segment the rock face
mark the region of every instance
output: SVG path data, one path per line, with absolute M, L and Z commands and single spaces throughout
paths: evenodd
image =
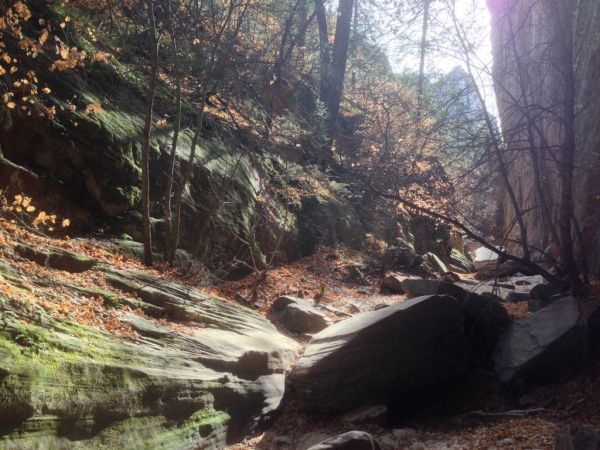
M 60 73 L 49 71 L 50 60 L 38 57 L 31 68 L 56 96 L 53 101 L 73 100 L 77 110 L 68 112 L 60 110 L 53 119 L 28 117 L 16 113 L 0 127 L 0 147 L 4 153 L 0 158 L 0 188 L 11 194 L 28 193 L 44 211 L 66 215 L 76 227 L 86 228 L 109 221 L 114 232 L 128 232 L 135 240 L 141 240 L 141 216 L 137 214 L 141 193 L 141 138 L 144 124 L 146 83 L 130 81 L 145 79 L 145 74 L 126 57 L 119 60 L 119 67 L 106 64 L 91 64 L 84 70 L 69 70 Z M 251 148 L 262 148 L 265 142 L 247 133 L 230 133 L 228 125 L 208 114 L 197 146 L 191 181 L 184 191 L 181 222 L 181 247 L 196 254 L 221 254 L 223 260 L 235 258 L 260 265 L 266 261 L 265 255 L 274 253 L 277 260 L 290 260 L 309 253 L 317 242 L 329 245 L 340 243 L 359 247 L 364 233 L 354 208 L 343 194 L 338 195 L 332 185 L 323 182 L 317 195 L 310 182 L 315 179 L 299 164 L 291 162 L 284 167 L 280 159 L 265 152 L 247 152 Z M 170 124 L 153 133 L 150 140 L 151 216 L 163 217 L 161 204 L 166 187 L 169 153 L 174 127 Z M 191 112 L 184 111 L 176 158 L 175 183 L 180 185 L 191 148 L 193 134 L 189 126 L 194 120 Z M 275 188 L 265 188 L 264 180 L 273 175 L 281 176 L 302 192 L 302 204 L 289 205 L 281 200 Z M 163 84 L 164 102 L 157 102 L 155 110 L 157 117 L 167 114 L 173 93 Z M 57 21 L 51 5 L 36 3 L 36 14 Z M 112 107 L 92 114 L 85 112 L 87 104 L 107 101 Z M 159 244 L 165 224 L 153 219 L 153 234 Z M 207 256 L 205 263 L 209 266 L 220 264 Z M 259 195 L 269 199 L 263 205 L 259 200 Z M 241 246 L 239 238 L 248 242 L 248 247 Z M 88 53 L 95 53 L 101 49 L 88 48 Z M 68 40 L 78 41 L 79 36 L 69 36 Z M 262 225 L 253 230 L 259 217 Z M 17 43 L 8 41 L 9 48 Z
M 494 362 L 500 381 L 506 384 L 516 386 L 523 386 L 539 384 L 557 379 L 567 371 L 573 370 L 582 364 L 587 356 L 587 341 L 586 326 L 582 323 L 578 304 L 576 300 L 570 297 L 561 299 L 521 320 L 513 322 L 501 337 L 494 352 Z
M 129 313 L 125 318 L 141 336 L 136 342 L 64 320 L 44 318 L 43 323 L 37 323 L 35 317 L 24 317 L 22 311 L 14 310 L 0 297 L 1 324 L 0 329 L 0 447 L 5 449 L 52 448 L 68 449 L 85 448 L 129 449 L 138 448 L 173 448 L 216 449 L 238 439 L 270 417 L 279 406 L 284 392 L 284 373 L 297 353 L 296 343 L 277 332 L 272 324 L 253 311 L 239 306 L 225 303 L 193 289 L 136 272 L 105 269 L 107 280 L 153 305 L 172 322 L 177 319 L 193 326 L 191 332 L 178 331 Z
M 406 393 L 412 394 L 417 390 L 439 382 L 450 380 L 465 370 L 467 350 L 463 329 L 463 317 L 460 302 L 450 296 L 435 295 L 411 299 L 401 303 L 381 310 L 360 314 L 331 326 L 315 336 L 289 376 L 305 409 L 321 413 L 346 411 L 359 406 L 384 403 Z
M 563 108 L 566 89 L 564 63 L 562 48 L 570 45 L 564 30 L 568 27 L 572 32 L 575 90 L 575 164 L 574 181 L 575 215 L 588 245 L 585 249 L 593 272 L 600 272 L 600 201 L 600 185 L 597 178 L 600 167 L 600 156 L 597 151 L 600 140 L 600 36 L 597 32 L 600 15 L 600 3 L 596 0 L 564 0 L 540 2 L 536 0 L 487 0 L 492 18 L 492 48 L 496 97 L 508 154 L 515 154 L 508 166 L 511 184 L 520 199 L 530 245 L 546 251 L 553 240 L 551 226 L 544 218 L 542 200 L 548 207 L 550 217 L 556 217 L 560 203 L 560 178 L 555 161 L 559 161 L 563 145 Z M 504 201 L 504 225 L 508 228 L 515 218 L 507 197 Z M 536 169 L 544 183 L 541 193 L 535 186 Z M 525 142 L 529 148 L 532 141 L 534 153 L 521 151 Z M 518 239 L 515 228 L 508 238 Z M 523 91 L 520 80 L 527 80 Z M 586 37 L 580 44 L 579 36 Z M 553 111 L 551 114 L 538 111 Z
M 311 305 L 307 300 L 290 296 L 283 296 L 276 299 L 273 303 L 271 310 L 273 314 L 281 324 L 291 332 L 300 334 L 309 333 L 315 333 L 321 331 L 330 324 L 323 313 Z
M 316 445 L 310 447 L 308 450 L 381 450 L 381 447 L 374 437 L 368 433 L 360 431 L 351 431 L 341 435 L 328 439 Z
M 570 426 L 561 431 L 557 438 L 554 449 L 557 450 L 600 450 L 600 431 L 591 427 L 579 426 Z

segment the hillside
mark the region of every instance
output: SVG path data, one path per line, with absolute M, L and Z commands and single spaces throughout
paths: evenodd
M 595 103 L 598 8 L 590 1 L 550 0 L 540 3 L 488 0 L 492 29 L 480 20 L 489 12 L 470 2 L 319 0 L 142 0 L 0 0 L 0 449 L 287 449 L 292 450 L 501 449 L 589 450 L 600 445 L 600 405 L 596 387 L 599 372 L 600 298 L 598 255 Z M 491 41 L 494 61 L 484 61 L 485 39 Z M 445 70 L 449 57 L 459 65 Z

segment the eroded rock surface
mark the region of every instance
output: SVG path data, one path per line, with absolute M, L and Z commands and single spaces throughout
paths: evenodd
M 273 325 L 254 311 L 221 301 L 194 289 L 135 271 L 119 271 L 106 267 L 106 278 L 125 292 L 134 293 L 145 302 L 160 307 L 159 312 L 169 320 L 164 326 L 130 313 L 123 316 L 141 336 L 135 341 L 58 318 L 27 316 L 0 296 L 0 431 L 0 447 L 7 449 L 48 448 L 107 448 L 111 449 L 166 448 L 219 449 L 241 437 L 269 419 L 280 405 L 285 387 L 285 372 L 296 355 L 297 344 L 280 334 Z M 19 279 L 19 273 L 11 275 L 5 266 L 3 280 Z M 186 330 L 167 326 L 178 320 L 187 325 Z

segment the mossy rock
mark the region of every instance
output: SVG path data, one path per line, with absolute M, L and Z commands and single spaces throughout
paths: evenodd
M 254 311 L 225 303 L 185 286 L 165 282 L 159 278 L 134 272 L 114 272 L 140 293 L 151 292 L 165 303 L 177 304 L 189 320 L 212 325 L 195 334 L 181 333 L 132 314 L 125 317 L 142 336 L 136 342 L 99 330 L 46 315 L 42 318 L 12 307 L 0 292 L 0 448 L 13 450 L 32 449 L 137 449 L 222 448 L 240 439 L 273 414 L 281 402 L 285 383 L 283 374 L 296 355 L 297 344 L 277 332 L 273 325 Z M 4 280 L 10 282 L 20 274 L 10 267 L 2 270 Z M 93 293 L 108 294 L 91 289 Z
M 16 253 L 25 258 L 35 262 L 40 265 L 72 273 L 80 273 L 91 269 L 96 265 L 96 261 L 84 255 L 57 247 L 51 247 L 46 251 L 39 250 L 25 245 L 20 244 L 14 247 Z

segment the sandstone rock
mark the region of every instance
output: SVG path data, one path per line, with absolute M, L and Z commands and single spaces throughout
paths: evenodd
M 281 296 L 273 302 L 272 309 L 273 314 L 281 324 L 291 332 L 301 334 L 318 332 L 329 326 L 329 322 L 324 314 L 313 306 L 307 300 L 289 296 Z
M 581 323 L 579 307 L 577 301 L 570 297 L 561 299 L 521 320 L 513 322 L 501 337 L 494 351 L 494 362 L 500 381 L 506 384 L 519 386 L 540 384 L 558 378 L 567 371 L 575 369 L 584 362 L 587 356 L 587 339 L 585 325 Z
M 446 273 L 449 271 L 445 263 L 434 253 L 429 252 L 422 255 L 423 263 L 435 272 Z
M 473 272 L 475 268 L 473 262 L 465 255 L 457 249 L 452 249 L 450 256 L 450 262 L 453 266 L 457 267 L 463 271 L 463 272 L 468 273 Z
M 272 416 L 281 403 L 285 387 L 285 373 L 296 354 L 297 344 L 279 333 L 271 323 L 252 310 L 222 302 L 195 289 L 135 271 L 122 271 L 100 266 L 111 284 L 163 308 L 166 317 L 180 319 L 197 327 L 193 334 L 170 330 L 146 319 L 130 314 L 124 317 L 143 337 L 135 342 L 117 335 L 45 316 L 42 326 L 34 316 L 22 317 L 23 311 L 12 310 L 0 292 L 0 311 L 5 318 L 0 325 L 0 353 L 12 356 L 0 359 L 0 388 L 4 394 L 0 403 L 0 421 L 10 418 L 11 426 L 0 435 L 0 448 L 104 448 L 109 441 L 111 448 L 139 448 L 141 441 L 146 448 L 224 448 L 228 442 L 240 439 Z M 11 283 L 13 278 L 2 269 L 4 279 Z M 11 341 L 3 336 L 24 336 Z
M 600 430 L 585 426 L 579 426 L 571 425 L 561 431 L 556 440 L 554 450 L 600 450 Z
M 169 330 L 141 317 L 130 316 L 126 319 L 144 336 L 135 342 L 104 331 L 45 316 L 43 326 L 35 316 L 24 317 L 0 297 L 1 332 L 0 354 L 11 356 L 0 360 L 0 388 L 3 394 L 0 404 L 0 422 L 10 417 L 10 427 L 0 435 L 0 448 L 139 448 L 141 444 L 147 448 L 224 448 L 228 442 L 239 439 L 272 416 L 282 402 L 285 386 L 285 373 L 296 354 L 297 344 L 279 333 L 271 323 L 252 310 L 223 302 L 192 288 L 134 271 L 118 271 L 108 267 L 101 267 L 110 283 L 164 308 L 166 317 L 177 318 L 195 325 L 197 330 L 192 334 Z M 3 336 L 25 336 L 14 341 Z
M 167 336 L 172 333 L 168 328 L 158 325 L 151 321 L 135 315 L 130 313 L 125 319 L 140 335 L 155 338 L 162 338 Z
M 360 431 L 351 431 L 326 440 L 309 448 L 308 450 L 381 450 L 381 447 L 374 437 L 368 433 Z
M 315 335 L 291 373 L 290 378 L 304 408 L 312 411 L 324 413 L 345 411 L 367 404 L 376 404 L 388 401 L 405 393 L 411 393 L 436 383 L 454 378 L 465 370 L 466 358 L 466 343 L 463 331 L 463 318 L 460 302 L 451 297 L 435 295 L 411 299 L 378 311 L 363 313 L 337 323 Z
M 510 321 L 507 312 L 497 301 L 468 291 L 454 284 L 433 280 L 407 279 L 402 282 L 403 289 L 410 295 L 416 296 L 440 294 L 450 295 L 460 301 L 465 318 L 465 333 L 467 337 L 472 355 L 477 362 L 482 362 L 487 359 L 494 347 L 500 335 L 506 328 Z
M 51 247 L 45 251 L 34 249 L 25 245 L 18 245 L 14 248 L 16 253 L 25 258 L 35 262 L 40 265 L 72 273 L 79 273 L 87 271 L 96 265 L 96 261 L 84 255 L 73 252 L 57 247 Z

